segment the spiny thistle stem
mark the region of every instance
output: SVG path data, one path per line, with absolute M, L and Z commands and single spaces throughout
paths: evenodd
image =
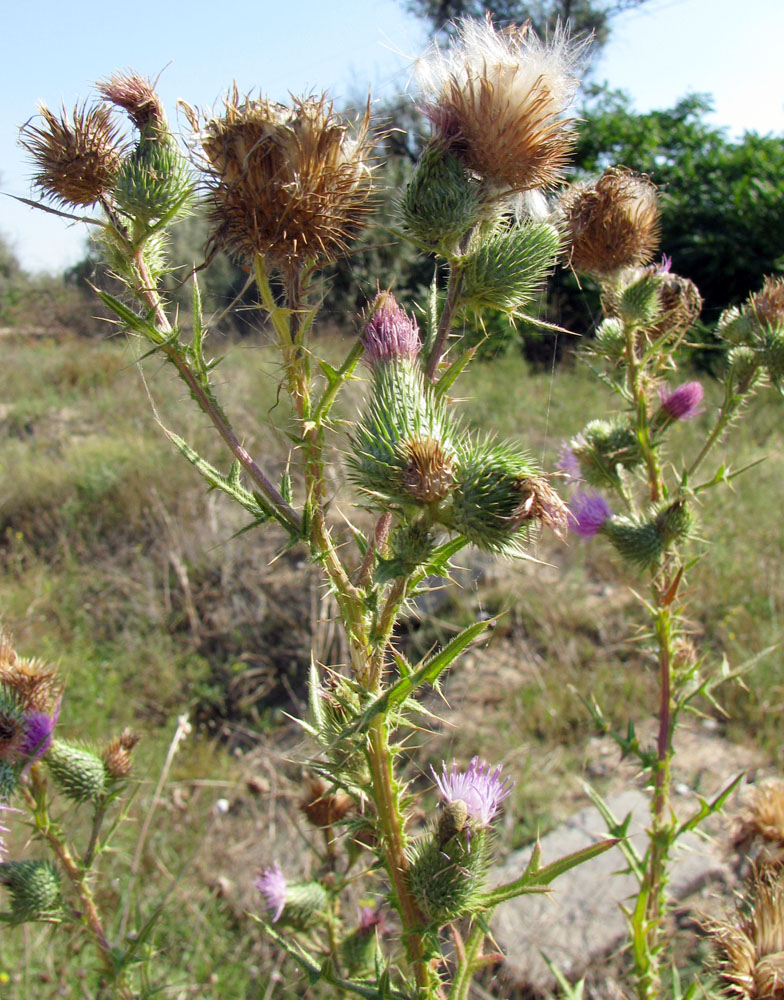
M 485 937 L 485 933 L 477 922 L 473 927 L 468 938 L 459 955 L 459 962 L 449 995 L 449 1000 L 469 1000 L 472 982 L 475 970 L 475 964 L 481 953 Z
M 176 348 L 162 344 L 161 349 L 175 366 L 180 376 L 187 385 L 198 405 L 209 418 L 239 463 L 246 471 L 265 498 L 287 524 L 297 532 L 301 531 L 301 517 L 284 499 L 239 441 L 227 420 L 206 393 L 191 369 Z M 137 250 L 134 260 L 140 283 L 137 292 L 152 310 L 157 328 L 165 335 L 171 334 L 172 328 L 164 312 L 160 297 L 152 282 L 141 250 Z
M 425 368 L 425 376 L 431 383 L 436 380 L 439 364 L 444 353 L 448 336 L 454 321 L 455 314 L 461 295 L 464 274 L 462 269 L 454 263 L 450 270 L 447 297 L 439 322 L 437 333 Z
M 697 456 L 688 469 L 687 475 L 690 479 L 702 463 L 710 450 L 715 445 L 734 418 L 743 401 L 745 395 L 757 375 L 756 369 L 747 375 L 737 388 L 733 389 L 731 373 L 727 378 L 725 385 L 725 393 L 720 412 L 715 425 L 711 431 Z
M 627 324 L 626 335 L 627 387 L 634 402 L 635 409 L 637 438 L 647 466 L 651 502 L 656 503 L 662 495 L 662 476 L 661 469 L 651 444 L 648 423 L 647 406 L 643 381 L 643 365 L 639 362 L 636 352 L 636 330 L 633 324 Z
M 81 918 L 93 938 L 105 969 L 121 1000 L 132 1000 L 132 992 L 124 981 L 122 970 L 118 969 L 115 955 L 104 929 L 87 878 L 88 872 L 76 862 L 67 846 L 58 834 L 50 819 L 46 797 L 46 784 L 40 774 L 40 765 L 34 764 L 30 770 L 30 786 L 24 789 L 25 796 L 32 809 L 37 832 L 48 844 L 57 858 L 63 872 L 68 879 L 81 905 Z
M 409 889 L 407 876 L 408 864 L 405 852 L 405 834 L 392 772 L 392 755 L 389 747 L 385 720 L 380 714 L 371 722 L 368 738 L 368 757 L 373 787 L 373 797 L 382 837 L 382 845 L 387 870 L 395 891 L 407 955 L 413 969 L 417 986 L 423 998 L 431 996 L 431 976 L 425 959 L 424 942 L 417 928 L 423 924 L 422 915 Z

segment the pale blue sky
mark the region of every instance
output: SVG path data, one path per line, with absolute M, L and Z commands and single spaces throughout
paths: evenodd
M 145 0 L 119 5 L 93 0 L 39 0 L 34 4 L 12 4 L 4 12 L 5 49 L 0 64 L 0 90 L 5 96 L 0 115 L 0 190 L 29 197 L 30 166 L 16 143 L 17 130 L 43 99 L 52 109 L 88 96 L 92 82 L 127 67 L 153 77 L 163 70 L 158 89 L 173 119 L 177 97 L 202 106 L 212 106 L 235 78 L 241 91 L 261 90 L 270 97 L 285 100 L 287 93 L 326 89 L 336 98 L 367 91 L 386 96 L 405 89 L 411 60 L 422 50 L 426 36 L 422 24 L 404 13 L 396 0 L 320 0 L 206 2 L 202 0 L 187 3 Z M 737 134 L 746 129 L 784 134 L 784 64 L 780 55 L 784 26 L 784 0 L 652 0 L 643 8 L 620 16 L 612 40 L 594 75 L 630 92 L 639 110 L 667 107 L 689 91 L 711 92 L 716 102 L 715 121 Z M 83 256 L 84 231 L 5 198 L 0 201 L 0 228 L 28 269 L 60 269 Z

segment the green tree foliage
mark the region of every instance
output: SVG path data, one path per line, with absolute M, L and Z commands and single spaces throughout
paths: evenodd
M 704 319 L 712 321 L 725 306 L 739 302 L 761 284 L 762 276 L 784 268 L 784 137 L 747 132 L 742 139 L 733 142 L 722 129 L 707 123 L 712 104 L 706 95 L 688 95 L 670 109 L 639 114 L 632 110 L 630 98 L 624 92 L 595 88 L 585 110 L 575 162 L 578 170 L 594 174 L 610 164 L 622 164 L 649 175 L 660 188 L 662 197 L 662 250 L 672 257 L 674 271 L 695 281 L 705 300 Z
M 487 3 L 476 0 L 406 0 L 406 10 L 430 22 L 434 34 L 449 34 L 455 19 L 468 17 L 481 19 L 488 13 L 496 25 L 502 27 L 529 22 L 540 37 L 550 37 L 558 23 L 568 24 L 573 35 L 593 35 L 594 45 L 597 49 L 605 45 L 609 37 L 612 18 L 625 10 L 640 6 L 648 0 L 612 0 L 608 2 L 593 0 L 534 0 L 530 3 L 523 0 L 491 0 Z

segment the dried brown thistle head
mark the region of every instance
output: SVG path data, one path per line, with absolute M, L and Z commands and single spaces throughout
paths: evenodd
M 572 44 L 564 33 L 558 31 L 550 44 L 542 43 L 528 26 L 496 31 L 489 19 L 484 22 L 466 20 L 459 23 L 455 43 L 445 53 L 436 46 L 416 67 L 424 97 L 424 110 L 437 133 L 461 156 L 467 167 L 503 191 L 524 191 L 558 182 L 574 145 L 572 123 L 562 116 L 571 103 L 580 80 L 575 69 L 581 58 L 582 46 Z
M 56 668 L 50 666 L 39 660 L 20 657 L 14 649 L 10 637 L 0 629 L 0 683 L 12 693 L 22 711 L 27 712 L 34 711 L 50 713 L 54 710 L 62 695 L 63 685 L 58 677 Z
M 739 818 L 732 839 L 733 848 L 745 852 L 757 841 L 761 846 L 760 853 L 754 862 L 759 866 L 781 864 L 784 859 L 784 780 L 769 780 L 756 787 Z
M 565 198 L 564 209 L 571 245 L 570 263 L 575 270 L 603 277 L 612 275 L 625 268 L 635 267 L 648 263 L 657 247 L 659 240 L 659 211 L 655 186 L 646 177 L 636 175 L 623 168 L 608 168 L 592 186 L 574 186 Z
M 202 166 L 211 197 L 212 244 L 246 261 L 267 254 L 275 264 L 285 270 L 308 258 L 328 262 L 345 253 L 372 208 L 371 138 L 368 107 L 353 131 L 335 112 L 325 96 L 294 99 L 292 108 L 263 99 L 240 98 L 236 86 L 225 102 L 224 115 L 210 118 L 200 130 L 198 112 L 186 106 L 185 111 L 194 130 L 198 132 L 204 154 Z
M 719 973 L 729 995 L 747 1000 L 784 1000 L 784 885 L 778 880 L 757 876 L 752 884 L 749 911 L 727 921 L 711 923 L 708 927 L 714 945 Z
M 760 324 L 775 330 L 784 328 L 784 277 L 775 277 L 770 275 L 765 278 L 762 289 L 750 297 L 749 303 L 751 310 Z
M 411 439 L 402 445 L 405 464 L 403 476 L 403 485 L 406 491 L 421 502 L 428 503 L 444 499 L 454 486 L 455 463 L 453 458 L 438 440 L 428 437 Z
M 514 518 L 516 529 L 527 521 L 539 521 L 561 538 L 566 534 L 569 524 L 569 509 L 558 493 L 550 485 L 544 476 L 531 476 L 520 479 L 519 486 L 521 501 Z
M 108 776 L 115 779 L 124 779 L 130 774 L 132 766 L 132 754 L 141 737 L 126 727 L 119 736 L 114 738 L 103 751 L 102 757 Z
M 116 73 L 106 80 L 97 82 L 97 89 L 106 101 L 125 110 L 129 115 L 136 127 L 141 131 L 150 126 L 158 130 L 167 130 L 167 123 L 163 106 L 155 91 L 153 82 L 130 71 L 126 73 Z
M 309 777 L 308 782 L 308 790 L 300 803 L 300 808 L 307 819 L 314 827 L 321 829 L 330 827 L 346 817 L 354 806 L 354 801 L 347 793 L 340 791 L 330 792 L 326 783 L 320 777 Z
M 111 189 L 121 163 L 122 149 L 109 107 L 99 106 L 89 107 L 76 105 L 70 118 L 65 110 L 58 116 L 41 103 L 39 108 L 42 125 L 33 125 L 31 120 L 20 129 L 20 143 L 32 157 L 38 167 L 33 181 L 44 196 L 64 205 L 86 207 L 94 204 Z

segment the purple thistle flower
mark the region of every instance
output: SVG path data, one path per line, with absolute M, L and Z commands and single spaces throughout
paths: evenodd
M 365 348 L 365 360 L 371 368 L 381 363 L 404 358 L 412 361 L 422 348 L 417 323 L 413 318 L 409 318 L 404 309 L 397 304 L 392 293 L 380 291 L 373 303 L 370 316 L 365 328 L 362 338 Z
M 672 264 L 672 258 L 665 254 L 663 254 L 662 257 L 661 262 L 656 269 L 658 274 L 666 274 L 670 273 Z
M 23 755 L 28 758 L 31 762 L 39 759 L 50 749 L 52 742 L 52 735 L 58 720 L 60 709 L 60 700 L 51 714 L 35 709 L 26 712 L 24 717 L 25 735 L 21 750 Z
M 277 922 L 283 911 L 286 902 L 287 888 L 286 880 L 278 863 L 274 863 L 263 870 L 255 885 L 263 894 L 267 907 L 272 913 L 272 922 Z
M 599 532 L 604 524 L 612 515 L 611 508 L 605 499 L 598 494 L 581 492 L 575 495 L 570 506 L 570 527 L 580 538 L 591 538 Z
M 582 480 L 582 472 L 579 460 L 573 449 L 567 443 L 563 443 L 556 465 L 558 470 L 564 473 L 567 479 L 578 480 Z
M 437 787 L 448 804 L 460 799 L 467 807 L 469 819 L 473 819 L 479 828 L 488 827 L 498 811 L 501 802 L 508 797 L 515 782 L 510 777 L 501 782 L 501 764 L 491 774 L 490 764 L 476 756 L 472 760 L 467 771 L 458 771 L 457 762 L 453 760 L 451 771 L 448 772 L 446 763 L 442 761 L 442 775 L 440 776 L 431 768 Z
M 660 390 L 661 407 L 670 418 L 678 420 L 686 420 L 691 419 L 705 410 L 702 406 L 703 394 L 703 387 L 698 381 L 693 381 L 682 384 L 670 392 L 664 386 Z

